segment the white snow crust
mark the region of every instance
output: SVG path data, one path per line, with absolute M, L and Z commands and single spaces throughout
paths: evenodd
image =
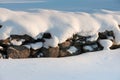
M 34 12 L 16 11 L 11 10 L 3 8 L 0 8 L 0 24 L 4 25 L 3 26 L 0 30 L 0 40 L 8 38 L 10 35 L 15 34 L 22 35 L 27 34 L 36 39 L 39 35 L 40 33 L 49 32 L 50 32 L 53 37 L 53 38 L 51 41 L 47 40 L 46 41 L 45 45 L 48 46 L 55 47 L 60 43 L 64 42 L 67 39 L 71 37 L 72 37 L 73 34 L 78 34 L 84 36 L 93 36 L 88 40 L 92 41 L 96 40 L 98 37 L 98 32 L 103 32 L 106 30 L 111 30 L 114 32 L 115 36 L 115 42 L 116 44 L 120 44 L 120 29 L 118 26 L 119 23 L 120 25 L 120 12 L 114 11 L 103 10 L 96 12 L 91 13 L 81 12 L 70 12 L 51 10 L 41 10 Z

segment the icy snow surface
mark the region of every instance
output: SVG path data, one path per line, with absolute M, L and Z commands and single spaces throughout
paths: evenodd
M 0 30 L 0 39 L 4 39 L 8 38 L 11 34 L 16 34 L 20 35 L 27 34 L 31 36 L 36 39 L 36 37 L 38 37 L 40 33 L 49 32 L 52 34 L 53 38 L 52 40 L 46 40 L 47 45 L 46 46 L 56 47 L 58 44 L 63 42 L 67 39 L 71 37 L 73 36 L 71 35 L 78 33 L 79 35 L 86 36 L 93 36 L 89 40 L 93 41 L 97 39 L 98 37 L 98 32 L 102 32 L 106 30 L 113 30 L 115 35 L 115 40 L 117 44 L 120 44 L 120 30 L 118 26 L 119 23 L 120 25 L 120 12 L 118 11 L 111 11 L 103 10 L 96 12 L 91 13 L 79 12 L 68 12 L 52 10 L 41 10 L 34 12 L 16 11 L 9 10 L 4 8 L 0 8 L 0 24 L 4 25 L 3 26 Z M 54 44 L 51 43 L 55 42 L 54 43 Z
M 76 56 L 69 57 L 63 58 L 46 58 L 28 59 L 1 59 L 0 62 L 0 80 L 120 80 L 120 49 L 115 49 L 117 50 L 105 50 L 97 52 L 92 52 L 83 54 Z

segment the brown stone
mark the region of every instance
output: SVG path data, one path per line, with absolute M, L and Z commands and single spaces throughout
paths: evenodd
M 58 57 L 59 55 L 59 47 L 54 47 L 56 48 L 50 48 L 48 49 L 49 55 L 49 57 Z
M 43 53 L 43 56 L 46 57 L 58 57 L 59 55 L 59 47 L 55 47 L 54 49 L 53 47 L 51 48 L 46 49 L 48 48 L 41 48 L 41 53 Z
M 0 58 L 2 58 L 2 54 L 0 52 Z
M 64 50 L 60 50 L 59 53 L 59 57 L 63 57 L 70 56 L 72 55 L 68 52 Z
M 2 41 L 0 43 L 8 45 L 9 43 L 10 45 L 10 39 L 8 38 L 4 40 L 0 40 Z
M 8 57 L 15 59 L 20 58 L 28 58 L 30 54 L 30 50 L 27 48 L 23 46 L 10 46 L 12 47 L 8 47 L 7 51 Z
M 71 45 L 72 44 L 71 41 L 66 41 L 60 44 L 59 45 L 60 48 L 63 49 L 68 49 Z

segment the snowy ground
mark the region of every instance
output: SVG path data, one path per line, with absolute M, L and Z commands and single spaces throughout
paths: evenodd
M 118 50 L 113 50 L 109 51 L 107 50 L 96 52 L 87 53 L 80 55 L 71 57 L 61 58 L 49 58 L 31 59 L 11 59 L 7 60 L 3 59 L 0 60 L 0 80 L 120 80 L 120 49 L 116 49 Z

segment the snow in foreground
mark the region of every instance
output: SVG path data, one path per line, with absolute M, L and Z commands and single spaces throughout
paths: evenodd
M 49 58 L 31 59 L 6 59 L 8 60 L 2 59 L 0 61 L 0 80 L 120 80 L 120 49 L 116 49 L 118 50 L 103 50 L 103 51 L 87 53 L 77 56 L 62 58 Z

